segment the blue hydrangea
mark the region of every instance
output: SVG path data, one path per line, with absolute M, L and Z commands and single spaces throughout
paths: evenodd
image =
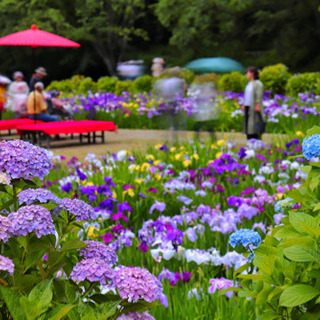
M 259 246 L 261 242 L 261 238 L 258 232 L 253 231 L 248 229 L 241 229 L 231 234 L 229 238 L 229 243 L 232 247 L 241 246 L 248 248 L 252 246 L 257 247 Z
M 296 204 L 289 202 L 293 200 L 293 199 L 288 197 L 284 199 L 279 201 L 275 204 L 275 211 L 278 213 L 283 213 L 284 208 L 290 207 L 291 208 Z
M 302 148 L 303 154 L 304 155 L 306 159 L 310 160 L 311 158 L 320 156 L 320 134 L 315 134 L 305 139 L 304 139 L 302 144 Z

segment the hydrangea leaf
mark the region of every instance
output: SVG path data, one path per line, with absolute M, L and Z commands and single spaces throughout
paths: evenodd
M 307 247 L 305 247 L 298 245 L 296 245 L 285 249 L 284 252 L 285 256 L 289 259 L 296 262 L 320 262 L 320 254 L 319 254 L 315 251 Z
M 11 317 L 12 315 L 13 320 L 25 320 L 26 318 L 20 304 L 20 298 L 18 294 L 6 287 L 2 286 L 0 286 L 0 290 L 3 298 L 10 312 Z
M 297 284 L 299 285 L 294 285 L 289 287 L 281 294 L 279 304 L 280 306 L 289 307 L 293 307 L 304 304 L 305 303 L 311 300 L 320 294 L 319 290 L 311 286 L 302 284 Z

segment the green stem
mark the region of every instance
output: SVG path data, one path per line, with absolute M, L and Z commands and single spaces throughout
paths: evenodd
M 14 185 L 12 186 L 13 190 L 13 198 L 16 198 L 17 194 L 17 191 L 15 186 Z M 18 209 L 18 204 L 17 199 L 14 203 L 14 211 L 17 211 Z

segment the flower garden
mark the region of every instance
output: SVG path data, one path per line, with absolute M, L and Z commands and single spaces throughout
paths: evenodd
M 0 142 L 0 184 L 1 198 L 0 313 L 2 318 L 27 319 L 216 319 L 318 319 L 320 296 L 319 269 L 320 265 L 319 240 L 319 179 L 320 129 L 316 127 L 307 133 L 303 141 L 297 138 L 268 145 L 258 140 L 250 140 L 246 146 L 240 148 L 221 139 L 212 144 L 201 144 L 193 141 L 175 146 L 157 145 L 149 149 L 147 153 L 122 151 L 100 157 L 89 153 L 83 163 L 74 157 L 67 159 L 25 142 L 17 140 Z

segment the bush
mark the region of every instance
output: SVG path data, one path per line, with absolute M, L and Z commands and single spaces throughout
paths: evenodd
M 291 76 L 291 75 L 288 71 L 286 66 L 282 64 L 278 64 L 276 65 L 268 66 L 262 69 L 261 73 L 260 74 L 260 79 L 262 82 L 266 91 L 270 90 L 275 94 L 281 94 L 285 93 L 285 91 L 286 85 Z
M 60 91 L 66 93 L 73 92 L 74 90 L 73 84 L 71 79 L 64 79 L 66 80 L 57 81 L 53 81 L 47 86 L 46 90 L 55 90 Z
M 152 89 L 153 84 L 155 80 L 152 76 L 148 75 L 145 75 L 138 78 L 133 81 L 133 88 L 135 92 L 150 92 Z
M 120 95 L 124 92 L 128 92 L 132 93 L 133 91 L 133 81 L 129 80 L 124 80 L 126 81 L 117 81 L 115 88 L 115 93 L 116 95 Z
M 289 80 L 286 87 L 286 92 L 289 94 L 294 96 L 299 94 L 300 93 L 308 92 L 313 93 L 320 93 L 320 73 L 313 72 L 315 73 L 305 73 L 292 76 Z
M 77 87 L 79 88 L 74 88 L 74 89 L 77 93 L 81 93 L 85 94 L 89 91 L 92 91 L 93 93 L 97 92 L 97 86 L 96 82 L 93 81 L 92 78 L 88 77 L 81 81 L 79 86 Z
M 255 304 L 259 319 L 319 319 L 319 303 L 320 299 L 319 274 L 320 249 L 319 242 L 319 229 L 320 209 L 319 204 L 320 180 L 319 165 L 315 162 L 310 162 L 308 166 L 304 166 L 304 172 L 309 173 L 306 181 L 299 189 L 293 190 L 288 193 L 289 198 L 279 201 L 275 206 L 275 211 L 283 216 L 280 224 L 274 228 L 266 237 L 263 243 L 255 251 L 252 270 L 257 270 L 257 274 L 242 274 L 244 267 L 239 268 L 235 273 L 240 279 L 241 287 L 245 296 L 250 296 Z M 302 144 L 305 157 L 309 160 L 312 156 L 319 156 L 319 141 L 320 127 L 314 127 L 308 131 L 305 139 Z
M 222 91 L 230 91 L 240 93 L 238 92 L 243 92 L 248 81 L 246 77 L 242 74 L 239 72 L 234 72 L 226 74 L 225 74 L 220 77 L 218 81 L 218 88 Z
M 210 82 L 216 85 L 218 81 L 218 75 L 215 73 L 210 73 L 206 74 L 197 76 L 196 75 L 193 82 L 196 83 L 210 83 Z
M 192 71 L 185 69 L 175 68 L 170 69 L 164 70 L 158 78 L 166 78 L 174 76 L 180 78 L 184 79 L 188 85 L 192 83 L 195 77 L 195 73 Z
M 97 81 L 97 91 L 99 91 L 113 93 L 115 92 L 116 85 L 118 81 L 118 79 L 114 77 L 110 77 L 106 76 L 101 78 Z

